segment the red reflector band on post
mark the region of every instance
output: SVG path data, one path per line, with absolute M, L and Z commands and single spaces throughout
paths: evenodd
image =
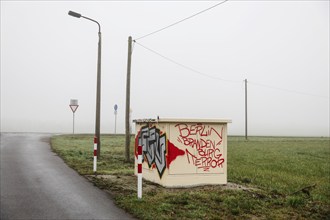
M 142 146 L 138 146 L 138 155 L 142 155 Z
M 142 172 L 142 164 L 138 164 L 138 173 L 141 174 Z
M 97 168 L 97 150 L 98 140 L 96 136 L 94 136 L 94 145 L 93 149 L 94 147 L 93 152 L 94 157 L 93 160 L 93 170 L 96 174 Z
M 142 157 L 143 159 L 142 152 L 143 154 L 142 146 L 138 146 L 138 153 L 137 164 L 138 162 L 137 167 L 138 172 L 137 176 L 138 178 L 137 185 L 137 189 L 138 199 L 141 199 L 142 197 Z

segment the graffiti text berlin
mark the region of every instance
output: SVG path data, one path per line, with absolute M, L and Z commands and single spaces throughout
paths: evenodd
M 186 152 L 188 162 L 192 164 L 198 168 L 204 171 L 209 171 L 213 168 L 221 167 L 224 162 L 224 159 L 220 150 L 221 144 L 223 140 L 222 137 L 223 128 L 221 128 L 221 131 L 218 131 L 213 127 L 209 125 L 204 125 L 200 123 L 191 125 L 183 124 L 177 124 L 176 127 L 178 128 L 179 134 L 178 141 L 187 147 Z

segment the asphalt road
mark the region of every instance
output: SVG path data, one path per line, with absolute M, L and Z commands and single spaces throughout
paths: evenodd
M 115 206 L 109 195 L 96 187 L 67 166 L 56 154 L 51 151 L 49 143 L 50 134 L 15 133 L 1 133 L 1 169 L 0 180 L 1 186 L 1 220 L 10 219 L 132 219 L 132 217 L 120 209 Z

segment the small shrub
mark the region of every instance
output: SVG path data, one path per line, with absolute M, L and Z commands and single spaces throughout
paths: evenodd
M 296 208 L 305 204 L 305 202 L 304 198 L 297 196 L 291 196 L 287 198 L 287 201 L 288 205 L 294 208 Z
M 242 180 L 242 183 L 251 183 L 251 179 L 246 177 L 245 176 Z

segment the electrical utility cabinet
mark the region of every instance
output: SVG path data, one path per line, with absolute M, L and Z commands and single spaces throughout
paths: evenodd
M 216 119 L 138 119 L 134 121 L 136 125 L 135 144 L 135 174 L 137 174 L 137 150 L 138 146 L 142 146 L 143 152 L 142 175 L 144 179 L 161 185 L 165 187 L 185 187 L 201 185 L 218 184 L 227 184 L 227 125 L 232 120 Z

